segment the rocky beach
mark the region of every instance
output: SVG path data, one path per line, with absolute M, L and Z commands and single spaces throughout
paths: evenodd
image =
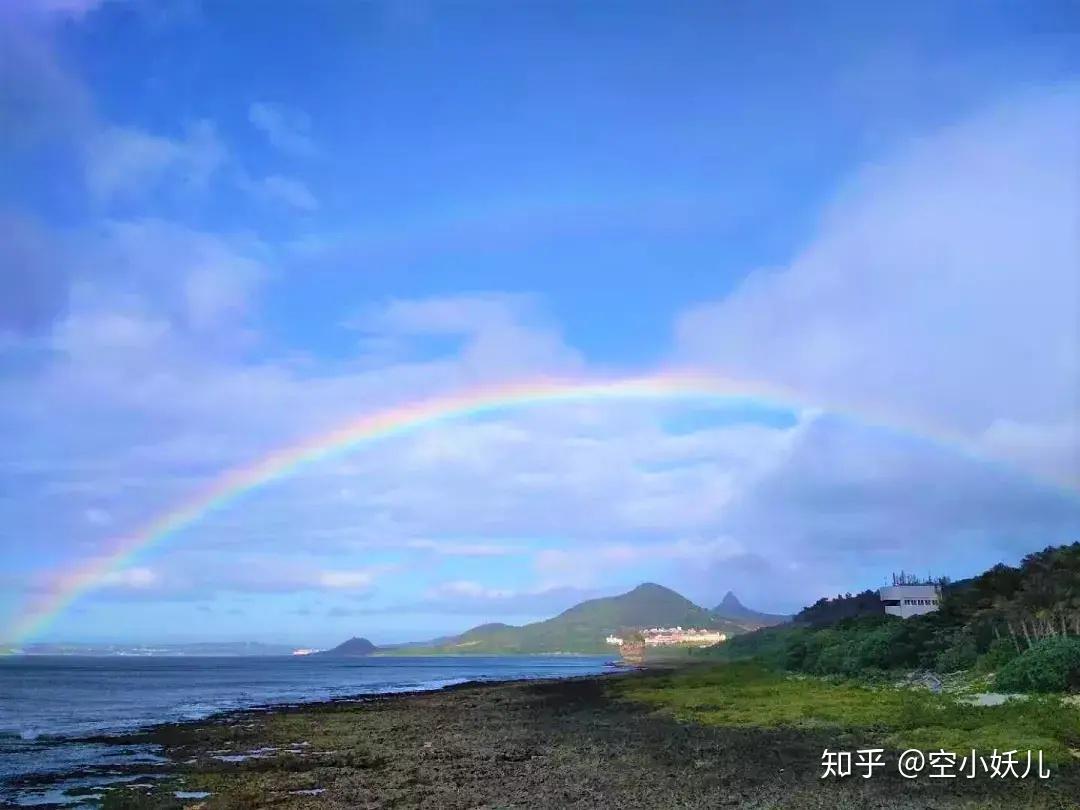
M 873 729 L 812 728 L 698 724 L 632 699 L 634 692 L 669 676 L 662 671 L 547 680 L 459 685 L 439 690 L 225 713 L 203 721 L 162 725 L 136 734 L 95 739 L 93 743 L 158 751 L 164 760 L 157 765 L 112 766 L 94 785 L 93 773 L 66 774 L 86 779 L 85 795 L 104 808 L 460 808 L 719 808 L 1072 808 L 1080 806 L 1080 768 L 1068 763 L 1054 769 L 1051 779 L 902 779 L 891 761 L 871 778 L 821 779 L 824 748 L 852 750 L 881 742 Z

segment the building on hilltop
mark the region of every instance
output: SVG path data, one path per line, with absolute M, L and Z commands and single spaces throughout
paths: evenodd
M 896 584 L 879 589 L 878 593 L 883 604 L 885 613 L 905 618 L 924 614 L 938 610 L 941 598 L 941 589 L 939 585 L 932 583 L 922 584 Z

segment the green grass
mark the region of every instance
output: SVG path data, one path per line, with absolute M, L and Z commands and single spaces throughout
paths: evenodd
M 1080 756 L 1080 709 L 1053 696 L 1033 698 L 992 707 L 977 707 L 958 702 L 955 696 L 914 689 L 874 687 L 807 676 L 787 676 L 749 661 L 724 664 L 704 665 L 669 674 L 629 679 L 613 684 L 616 695 L 670 713 L 681 720 L 707 724 L 767 728 L 781 727 L 824 728 L 865 733 L 896 749 L 948 750 L 957 752 L 1017 749 L 1042 750 L 1049 761 L 1065 762 Z

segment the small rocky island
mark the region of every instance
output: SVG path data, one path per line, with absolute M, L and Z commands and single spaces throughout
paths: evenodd
M 331 649 L 315 654 L 321 657 L 357 657 L 368 656 L 376 652 L 378 648 L 366 638 L 358 637 L 354 637 Z

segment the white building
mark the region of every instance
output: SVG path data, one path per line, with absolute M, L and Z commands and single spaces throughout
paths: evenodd
M 884 605 L 885 613 L 903 618 L 924 614 L 938 610 L 941 597 L 940 586 L 933 584 L 904 584 L 890 586 L 879 589 L 878 594 Z
M 681 627 L 671 628 L 649 628 L 641 631 L 642 640 L 646 646 L 698 645 L 705 646 L 716 644 L 726 641 L 726 634 L 706 629 L 685 629 Z M 625 639 L 614 635 L 608 635 L 605 640 L 608 645 L 621 646 L 626 643 Z
M 643 632 L 645 646 L 697 645 L 708 646 L 726 641 L 726 635 L 717 631 L 691 628 L 685 629 L 680 626 L 672 628 L 651 628 Z

